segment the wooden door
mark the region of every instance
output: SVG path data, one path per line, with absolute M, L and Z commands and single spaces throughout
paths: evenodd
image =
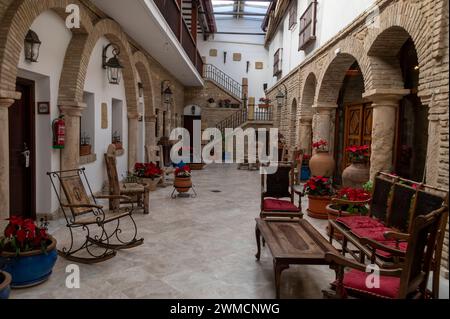
M 371 104 L 359 104 L 355 105 L 347 106 L 345 112 L 345 125 L 343 157 L 342 171 L 351 164 L 349 156 L 345 149 L 350 146 L 371 145 L 372 137 L 372 121 L 373 123 L 372 114 L 373 114 Z
M 9 149 L 10 171 L 10 215 L 21 216 L 28 218 L 35 218 L 36 211 L 35 198 L 35 121 L 34 98 L 34 82 L 18 78 L 16 90 L 22 94 L 21 99 L 16 101 L 9 109 Z

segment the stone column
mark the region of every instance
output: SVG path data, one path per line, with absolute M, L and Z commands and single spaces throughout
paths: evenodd
M 80 132 L 80 119 L 82 115 L 83 110 L 88 106 L 84 103 L 74 101 L 72 102 L 60 102 L 59 108 L 61 113 L 64 117 L 65 124 L 66 128 L 66 141 L 64 149 L 61 150 L 61 170 L 79 169 L 79 164 Z
M 305 151 L 305 154 L 307 154 L 311 155 L 311 151 L 312 151 L 311 147 L 312 135 L 312 118 L 311 114 L 306 116 L 302 116 L 300 117 L 299 126 L 299 143 L 300 149 Z
M 331 132 L 332 125 L 331 121 L 332 119 L 332 115 L 335 111 L 337 107 L 336 105 L 329 105 L 325 106 L 312 106 L 315 111 L 312 121 L 313 122 L 312 126 L 313 130 L 313 141 L 323 140 L 327 141 L 330 151 L 332 150 L 332 144 L 331 146 L 332 136 L 333 132 Z
M 388 89 L 380 90 L 374 89 L 363 94 L 363 97 L 372 102 L 373 112 L 372 142 L 371 149 L 371 165 L 370 172 L 371 180 L 373 180 L 377 172 L 382 171 L 391 171 L 393 167 L 393 157 L 396 129 L 397 109 L 399 106 L 399 102 L 403 97 L 409 93 L 409 90 L 401 89 Z
M 137 150 L 138 144 L 138 120 L 139 114 L 136 112 L 132 111 L 128 112 L 128 168 L 131 172 L 134 168 L 135 163 L 137 162 L 138 154 L 138 148 Z
M 145 145 L 152 146 L 156 146 L 157 143 L 155 134 L 156 130 L 156 117 L 155 115 L 151 115 L 149 116 L 145 116 Z
M 253 121 L 255 118 L 255 99 L 254 97 L 250 97 L 249 99 L 248 106 L 248 114 L 247 118 L 249 121 Z
M 9 204 L 10 198 L 9 185 L 10 181 L 9 172 L 9 122 L 8 111 L 9 107 L 13 105 L 15 100 L 10 98 L 0 98 L 0 226 L 2 231 L 7 223 L 4 219 L 9 218 L 10 207 Z

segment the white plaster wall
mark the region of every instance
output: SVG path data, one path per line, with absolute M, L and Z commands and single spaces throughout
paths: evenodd
M 108 83 L 106 71 L 102 67 L 102 53 L 103 47 L 109 43 L 107 39 L 103 37 L 97 42 L 92 53 L 88 67 L 84 91 L 95 93 L 95 151 L 97 158 L 96 162 L 85 165 L 84 166 L 92 188 L 94 192 L 99 192 L 107 179 L 107 175 L 104 160 L 104 155 L 112 141 L 112 98 L 123 101 L 122 124 L 122 140 L 125 153 L 117 158 L 117 170 L 120 178 L 126 175 L 127 170 L 128 138 L 128 122 L 126 104 L 125 91 L 122 78 L 120 85 L 112 85 Z M 102 103 L 107 103 L 108 107 L 108 129 L 101 129 L 101 107 Z
M 72 35 L 70 31 L 66 29 L 64 21 L 56 14 L 50 10 L 41 14 L 32 24 L 31 29 L 37 33 L 42 42 L 39 59 L 38 63 L 29 63 L 25 61 L 23 50 L 21 54 L 19 64 L 19 76 L 35 81 L 35 98 L 36 102 L 50 102 L 51 115 L 38 115 L 36 110 L 36 182 L 38 186 L 36 189 L 36 202 L 37 213 L 49 213 L 58 210 L 58 202 L 55 194 L 51 188 L 50 180 L 46 173 L 52 171 L 58 171 L 60 167 L 60 151 L 52 149 L 52 134 L 51 125 L 53 120 L 60 114 L 57 105 L 59 84 L 60 76 L 63 65 L 66 50 L 70 42 Z
M 198 38 L 198 48 L 202 56 L 206 57 L 206 63 L 213 64 L 240 83 L 242 83 L 242 78 L 248 78 L 249 82 L 249 96 L 258 99 L 265 96 L 263 85 L 269 78 L 269 70 L 271 69 L 268 59 L 267 51 L 264 47 L 264 36 L 252 35 L 237 35 L 217 34 L 205 42 L 201 33 Z M 224 30 L 234 32 L 261 33 L 261 22 L 249 20 L 217 19 L 218 31 Z M 264 62 L 264 70 L 255 70 L 255 62 Z M 242 57 L 240 62 L 233 61 L 233 53 L 241 53 Z M 210 49 L 217 49 L 218 53 L 217 57 L 210 57 L 209 54 Z M 250 61 L 250 66 L 248 74 L 246 71 L 247 61 Z M 227 51 L 227 61 L 224 65 L 224 52 Z
M 361 14 L 370 8 L 375 2 L 375 0 L 319 0 L 317 7 L 317 24 L 316 41 L 305 50 L 298 51 L 299 35 L 299 19 L 305 11 L 310 1 L 298 1 L 297 2 L 297 25 L 289 31 L 289 16 L 288 12 L 280 25 L 277 33 L 274 37 L 269 46 L 269 58 L 273 66 L 273 57 L 277 49 L 283 47 L 283 76 L 285 76 L 302 62 L 316 50 L 322 46 L 347 26 Z M 271 82 L 270 80 L 269 87 L 274 85 L 278 80 L 270 74 Z

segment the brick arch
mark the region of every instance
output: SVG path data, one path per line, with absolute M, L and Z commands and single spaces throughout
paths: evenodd
M 16 0 L 11 3 L 2 19 L 0 26 L 0 91 L 2 97 L 15 98 L 20 98 L 20 94 L 15 92 L 16 84 L 17 70 L 21 52 L 24 44 L 23 40 L 32 24 L 37 17 L 45 11 L 52 10 L 56 12 L 61 18 L 65 19 L 67 15 L 65 12 L 66 6 L 70 4 L 78 4 L 80 9 L 81 28 L 71 30 L 74 35 L 88 34 L 93 28 L 92 23 L 87 13 L 78 0 Z
M 142 52 L 138 51 L 133 54 L 133 62 L 139 75 L 144 88 L 145 116 L 155 115 L 154 103 L 154 99 L 153 84 L 151 72 L 150 65 L 146 56 Z
M 87 36 L 74 36 L 69 46 L 72 50 L 67 50 L 63 70 L 61 75 L 59 95 L 59 103 L 64 104 L 75 101 L 82 103 L 84 86 L 89 62 L 94 48 L 101 37 L 105 37 L 120 48 L 120 54 L 119 58 L 123 67 L 122 73 L 124 82 L 127 105 L 129 115 L 137 116 L 138 92 L 136 83 L 135 68 L 133 64 L 133 56 L 127 36 L 116 22 L 110 19 L 103 19 L 96 23 L 91 33 Z
M 340 90 L 347 72 L 352 65 L 357 61 L 364 75 L 364 70 L 361 66 L 356 57 L 348 53 L 340 53 L 333 57 L 325 69 L 318 83 L 318 91 L 315 98 L 315 106 L 319 107 L 323 106 L 332 107 L 337 107 L 337 104 Z
M 302 100 L 301 101 L 301 114 L 304 115 L 311 115 L 312 113 L 312 107 L 314 103 L 316 94 L 317 86 L 317 80 L 316 75 L 312 72 L 307 75 L 307 76 L 302 89 L 301 96 Z
M 372 67 L 372 71 L 368 82 L 369 86 L 366 90 L 381 88 L 403 88 L 403 80 L 397 55 L 404 43 L 411 37 L 414 43 L 417 52 L 420 71 L 425 70 L 424 66 L 432 59 L 432 46 L 428 44 L 429 40 L 429 36 L 432 32 L 427 16 L 416 4 L 409 3 L 405 1 L 394 3 L 389 10 L 382 11 L 378 20 L 379 27 L 369 28 L 369 32 L 366 39 L 365 48 Z M 422 88 L 426 85 L 426 80 L 429 75 L 421 71 L 419 81 L 419 97 Z M 383 72 L 383 76 L 379 75 Z

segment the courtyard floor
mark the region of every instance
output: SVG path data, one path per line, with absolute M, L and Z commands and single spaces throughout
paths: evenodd
M 74 298 L 147 298 L 208 299 L 212 298 L 271 299 L 275 297 L 274 278 L 270 252 L 265 248 L 260 262 L 255 261 L 256 245 L 254 232 L 255 218 L 259 216 L 260 198 L 260 176 L 258 172 L 240 171 L 233 165 L 222 166 L 212 165 L 201 171 L 195 171 L 192 176 L 199 197 L 171 199 L 172 187 L 160 188 L 151 194 L 150 215 L 143 215 L 139 210 L 134 215 L 139 228 L 139 235 L 145 239 L 144 244 L 134 249 L 119 251 L 116 257 L 108 261 L 93 265 L 80 265 L 81 288 L 77 289 L 66 289 L 66 267 L 71 263 L 59 257 L 53 274 L 48 281 L 39 286 L 21 290 L 13 290 L 11 297 L 16 299 L 29 298 L 59 299 Z M 334 278 L 334 272 L 327 266 L 294 266 L 282 273 L 281 298 L 322 298 L 322 290 L 327 289 Z M 63 220 L 51 221 L 50 232 L 58 239 L 60 248 L 68 237 Z M 322 234 L 325 234 L 326 221 L 313 220 L 305 216 Z M 449 298 L 448 280 L 441 279 L 441 298 Z

